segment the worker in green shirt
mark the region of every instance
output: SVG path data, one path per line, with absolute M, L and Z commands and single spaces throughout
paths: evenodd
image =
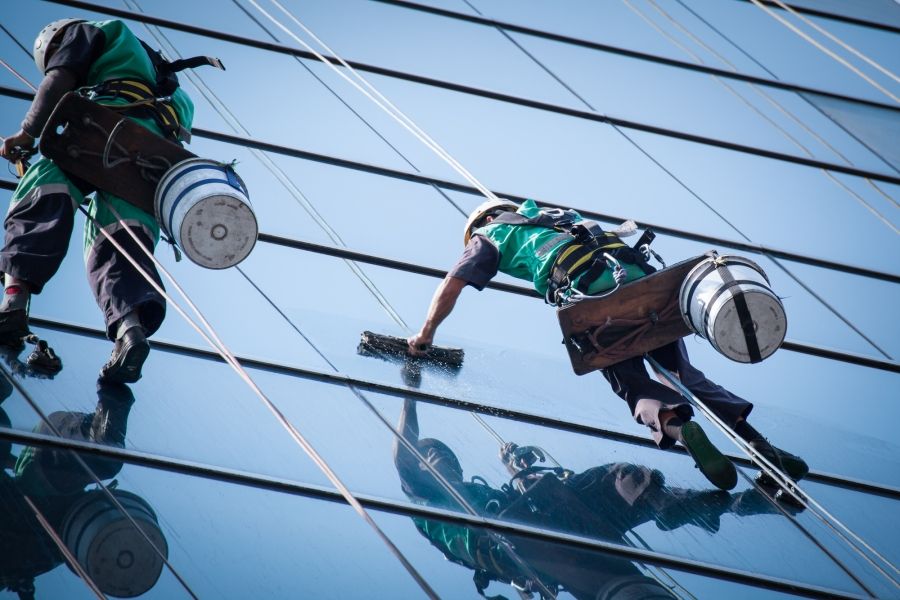
M 0 269 L 4 274 L 4 292 L 0 305 L 0 343 L 17 346 L 28 332 L 28 313 L 32 295 L 38 295 L 59 268 L 68 248 L 77 207 L 85 203 L 91 217 L 84 226 L 84 256 L 89 284 L 105 320 L 107 336 L 116 344 L 109 360 L 100 371 L 101 380 L 128 383 L 137 381 L 150 348 L 146 338 L 156 331 L 163 322 L 166 307 L 164 298 L 146 279 L 147 275 L 162 286 L 155 265 L 140 246 L 152 252 L 159 239 L 159 227 L 154 216 L 61 170 L 52 160 L 43 158 L 28 169 L 16 188 L 4 223 L 5 235 L 0 253 Z M 178 86 L 177 77 L 163 67 L 167 64 L 158 54 L 144 45 L 121 20 L 95 21 L 64 19 L 52 22 L 38 34 L 34 47 L 34 58 L 43 78 L 19 131 L 3 140 L 0 156 L 13 160 L 32 149 L 55 105 L 66 92 L 78 89 L 100 104 L 129 106 L 123 114 L 154 133 L 176 141 L 184 140 L 193 120 L 193 105 L 187 94 Z M 115 239 L 139 266 L 139 271 L 114 246 L 107 237 Z

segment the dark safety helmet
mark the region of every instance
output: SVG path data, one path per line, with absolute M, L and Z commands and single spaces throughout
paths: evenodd
M 458 459 L 453 451 L 444 443 L 439 440 L 432 438 L 425 438 L 418 441 L 417 448 L 427 463 L 444 476 L 447 477 L 448 470 L 458 475 L 458 479 L 462 480 L 462 469 Z
M 514 212 L 519 209 L 519 205 L 511 201 L 503 199 L 498 199 L 487 201 L 478 206 L 469 216 L 465 225 L 464 236 L 464 246 L 467 245 L 474 230 L 484 225 L 483 221 L 486 217 L 495 215 L 505 211 Z
M 46 54 L 48 48 L 55 38 L 69 25 L 80 22 L 84 22 L 84 19 L 66 18 L 51 22 L 40 31 L 34 42 L 33 55 L 36 64 L 41 74 L 45 73 L 47 58 Z

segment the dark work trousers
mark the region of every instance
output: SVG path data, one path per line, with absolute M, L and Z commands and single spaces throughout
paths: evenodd
M 653 438 L 659 447 L 668 448 L 677 441 L 663 433 L 659 420 L 659 412 L 673 409 L 678 417 L 687 422 L 693 415 L 693 409 L 685 398 L 671 387 L 651 378 L 647 371 L 642 357 L 635 357 L 604 368 L 603 373 L 615 393 L 627 402 L 636 421 L 649 427 L 653 433 Z M 679 340 L 648 352 L 661 366 L 678 377 L 683 385 L 732 428 L 739 418 L 748 416 L 752 408 L 752 404 L 711 381 L 700 371 L 690 364 L 683 340 Z
M 101 230 L 112 236 L 158 284 L 163 286 L 154 264 L 125 228 L 135 233 L 141 244 L 152 252 L 158 235 L 158 227 L 153 217 L 114 196 L 98 191 L 90 201 L 89 212 L 97 222 L 87 222 L 85 228 L 85 261 L 89 283 L 98 305 L 103 312 L 108 336 L 114 340 L 116 322 L 129 312 L 137 310 L 148 335 L 157 330 L 165 317 L 165 300 L 106 237 Z M 48 159 L 42 159 L 30 168 L 19 184 L 4 222 L 5 238 L 0 254 L 0 271 L 29 283 L 34 294 L 38 294 L 57 271 L 65 256 L 74 226 L 74 214 L 77 206 L 85 202 L 84 196 L 93 191 L 87 184 L 69 177 Z M 122 218 L 121 224 L 109 207 L 113 207 Z

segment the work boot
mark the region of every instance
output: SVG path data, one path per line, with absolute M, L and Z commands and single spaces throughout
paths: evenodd
M 15 347 L 21 347 L 23 338 L 29 334 L 28 319 L 28 309 L 30 294 L 22 285 L 9 285 L 4 291 L 2 302 L 0 302 L 0 344 Z
M 109 360 L 102 368 L 99 375 L 99 380 L 103 382 L 116 383 L 135 383 L 141 378 L 141 368 L 150 351 L 150 345 L 141 326 L 135 326 L 128 329 L 116 339 L 114 348 Z
M 708 438 L 699 425 L 693 421 L 689 421 L 681 427 L 680 440 L 690 455 L 695 461 L 696 465 L 711 483 L 722 490 L 731 490 L 737 485 L 737 472 L 731 461 L 716 448 Z
M 786 475 L 796 481 L 801 479 L 808 473 L 809 468 L 806 462 L 801 458 L 788 452 L 782 450 L 772 445 L 764 438 L 760 438 L 751 442 L 750 445 Z M 764 486 L 771 487 L 777 487 L 777 482 L 769 475 L 763 471 L 760 471 L 756 478 L 757 483 Z
M 782 500 L 780 506 L 792 516 L 800 514 L 806 508 L 796 503 L 789 494 L 787 499 L 778 493 L 771 495 L 756 488 L 752 488 L 735 495 L 730 511 L 737 516 L 748 516 L 770 514 L 778 514 L 782 511 L 772 501 Z
M 128 416 L 135 399 L 130 389 L 125 384 L 105 382 L 98 382 L 98 401 L 94 414 L 88 416 L 88 439 L 98 443 L 124 448 Z
M 769 461 L 779 470 L 795 481 L 804 477 L 809 471 L 808 465 L 802 458 L 772 446 L 762 435 L 745 420 L 736 424 L 734 430 L 753 448 Z M 764 486 L 777 487 L 775 479 L 761 471 L 757 477 L 757 483 Z

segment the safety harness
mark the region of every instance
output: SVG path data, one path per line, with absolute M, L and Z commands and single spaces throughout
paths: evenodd
M 122 98 L 128 100 L 128 104 L 109 107 L 135 118 L 151 118 L 157 123 L 167 137 L 177 142 L 190 143 L 190 133 L 179 121 L 178 115 L 171 102 L 171 97 L 180 85 L 176 73 L 185 69 L 208 65 L 224 70 L 224 66 L 218 58 L 206 56 L 198 56 L 169 62 L 161 53 L 149 47 L 145 42 L 140 41 L 153 65 L 156 73 L 156 81 L 151 84 L 138 80 L 125 78 L 109 80 L 81 91 L 89 94 L 90 98 L 95 100 L 105 98 Z
M 549 277 L 545 301 L 549 304 L 560 305 L 564 303 L 565 292 L 571 288 L 585 294 L 591 284 L 601 277 L 608 266 L 604 253 L 628 247 L 615 233 L 603 230 L 597 222 L 590 220 L 576 220 L 579 216 L 575 211 L 556 208 L 543 208 L 536 217 L 528 217 L 516 212 L 501 212 L 491 222 L 518 226 L 525 225 L 543 227 L 556 230 L 569 240 L 554 262 Z M 648 229 L 634 248 L 639 248 L 650 243 L 655 235 Z M 653 272 L 641 253 L 637 253 L 636 264 L 647 272 Z M 559 243 L 560 238 L 554 237 L 536 252 L 548 251 Z M 577 284 L 572 286 L 577 278 Z

